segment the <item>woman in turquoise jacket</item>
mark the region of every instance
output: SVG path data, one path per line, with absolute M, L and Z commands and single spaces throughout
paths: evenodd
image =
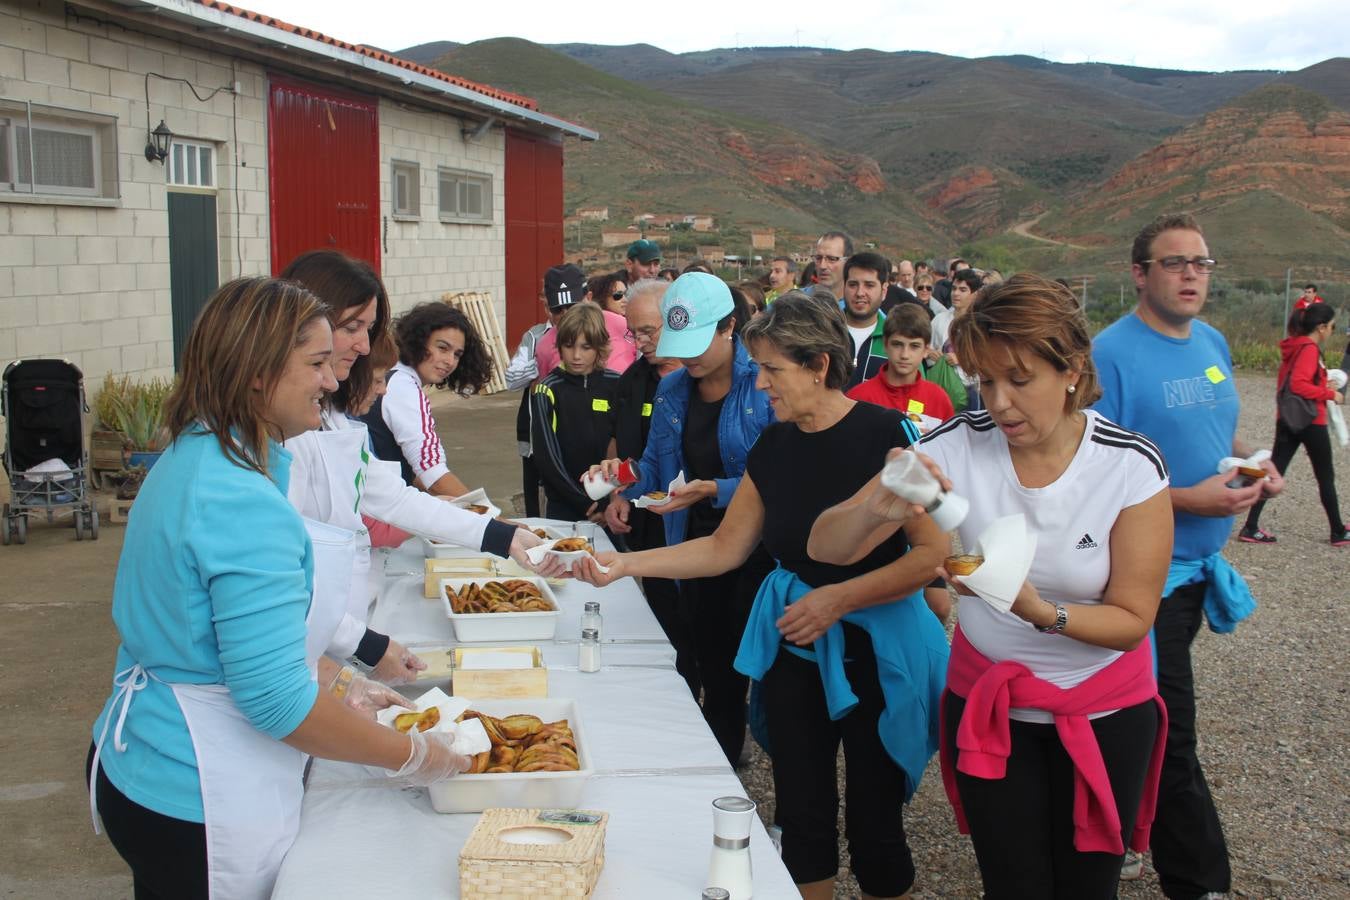
M 291 282 L 245 277 L 222 286 L 203 309 L 186 344 L 177 385 L 166 403 L 165 419 L 173 440 L 144 482 L 127 528 L 115 580 L 112 611 L 121 641 L 109 698 L 94 726 L 89 763 L 91 811 L 131 869 L 136 897 L 259 898 L 269 897 L 276 872 L 297 831 L 305 754 L 378 766 L 396 775 L 393 784 L 426 784 L 465 770 L 469 760 L 450 749 L 451 734 L 404 735 L 371 722 L 372 710 L 397 701 L 391 691 L 320 658 L 345 610 L 346 586 L 325 583 L 334 571 L 351 572 L 354 533 L 302 519 L 287 499 L 291 455 L 280 442 L 318 426 L 323 395 L 337 387 L 332 370 L 332 331 L 319 298 Z
M 727 285 L 715 276 L 693 271 L 673 282 L 661 301 L 663 323 L 656 356 L 681 359 L 685 366 L 662 380 L 655 396 L 648 440 L 639 468 L 640 480 L 606 508 L 606 523 L 617 532 L 627 531 L 629 499 L 666 488 L 682 472 L 687 484 L 671 493 L 667 503 L 648 507 L 663 516 L 668 546 L 714 533 L 743 476 L 749 451 L 774 416 L 767 396 L 755 387 L 758 370 L 738 337 L 740 326 L 750 318 L 750 308 L 738 309 Z M 703 715 L 731 764 L 738 763 L 745 739 L 747 679 L 731 667 L 753 599 L 764 576 L 773 568 L 772 560 L 760 549 L 741 566 L 714 577 L 679 582 L 684 634 L 671 636 L 677 652 L 677 663 L 697 700 L 701 690 Z M 601 468 L 611 472 L 618 461 L 606 461 Z

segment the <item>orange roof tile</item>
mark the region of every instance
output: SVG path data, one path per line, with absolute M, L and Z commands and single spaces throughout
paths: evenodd
M 308 28 L 297 26 L 275 18 L 233 6 L 218 0 L 196 0 L 200 5 L 304 37 L 357 53 L 375 60 L 471 90 L 489 97 L 534 111 L 538 111 L 538 104 L 534 99 L 459 77 L 403 59 L 367 46 L 345 42 Z

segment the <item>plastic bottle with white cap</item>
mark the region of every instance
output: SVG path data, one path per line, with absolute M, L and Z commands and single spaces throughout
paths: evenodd
M 881 474 L 881 484 L 907 502 L 922 506 L 943 532 L 953 531 L 961 524 L 969 511 L 969 501 L 958 495 L 943 491 L 937 479 L 913 452 L 905 452 L 886 463 Z

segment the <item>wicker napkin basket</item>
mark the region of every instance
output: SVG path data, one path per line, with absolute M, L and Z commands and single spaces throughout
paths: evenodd
M 604 864 L 604 842 L 608 813 L 577 810 L 506 809 L 496 808 L 484 811 L 461 851 L 459 859 L 460 897 L 466 900 L 529 900 L 533 898 L 590 898 Z M 568 836 L 565 841 L 554 843 L 518 843 L 505 839 L 504 833 L 522 830 L 560 832 Z

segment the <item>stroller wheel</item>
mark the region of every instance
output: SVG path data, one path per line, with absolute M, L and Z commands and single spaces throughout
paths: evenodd
M 89 519 L 89 534 L 91 540 L 97 540 L 99 535 L 99 513 L 97 507 L 91 507 Z
M 78 542 L 84 540 L 84 513 L 78 509 L 74 511 L 72 518 L 75 531 L 75 537 Z
M 17 543 L 21 545 L 26 544 L 27 532 L 27 516 L 22 513 L 14 517 L 15 529 Z
M 5 547 L 11 544 L 12 523 L 9 505 L 5 504 L 3 508 L 3 519 L 0 523 L 0 541 Z

